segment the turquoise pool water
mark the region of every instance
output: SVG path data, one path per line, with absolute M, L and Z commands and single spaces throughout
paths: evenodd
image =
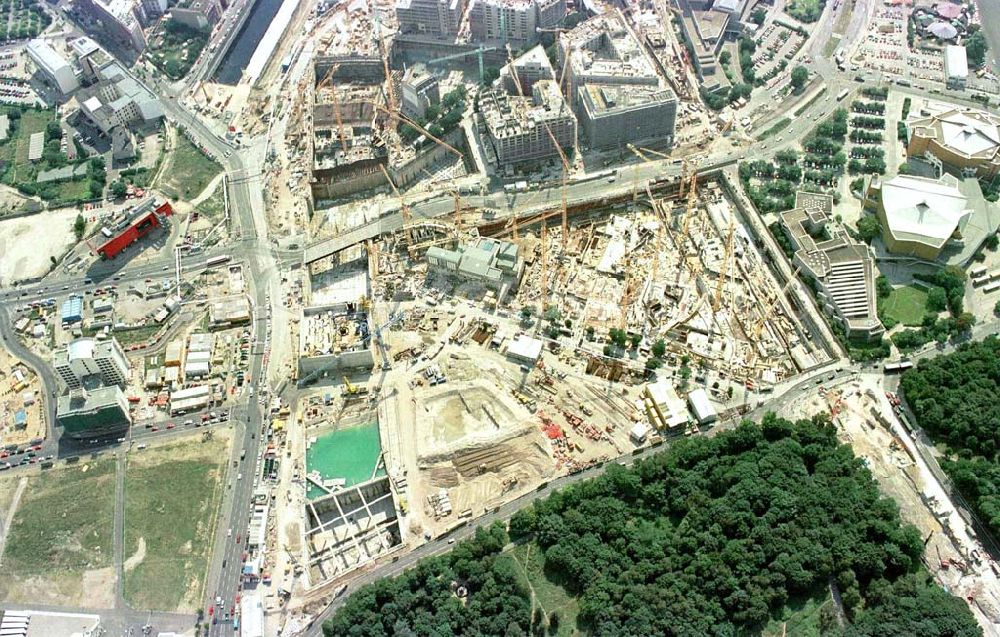
M 344 478 L 347 487 L 367 481 L 372 478 L 381 450 L 378 426 L 377 421 L 368 424 L 338 429 L 319 436 L 306 452 L 306 473 L 318 471 L 324 479 Z M 312 500 L 326 493 L 310 482 L 307 489 L 307 497 Z M 384 475 L 384 470 L 380 468 L 375 475 Z

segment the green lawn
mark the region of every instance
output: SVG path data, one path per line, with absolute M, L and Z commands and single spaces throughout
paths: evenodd
M 558 635 L 562 637 L 575 636 L 584 634 L 576 626 L 576 621 L 579 610 L 579 605 L 576 599 L 568 593 L 562 585 L 551 580 L 544 572 L 544 556 L 538 547 L 532 543 L 526 543 L 515 548 L 508 554 L 514 559 L 518 573 L 522 576 L 525 587 L 534 592 L 536 604 L 542 609 L 546 616 L 550 618 L 553 612 L 558 614 Z
M 176 137 L 176 145 L 168 154 L 164 168 L 157 177 L 155 186 L 161 190 L 171 199 L 191 200 L 201 193 L 222 169 L 218 163 L 206 155 L 183 134 L 178 133 Z
M 4 556 L 4 576 L 0 578 L 0 598 L 17 597 L 16 588 L 22 578 L 37 577 L 53 581 L 53 586 L 67 595 L 80 586 L 84 571 L 111 566 L 113 562 L 112 528 L 114 515 L 115 465 L 113 460 L 107 459 L 63 469 L 50 470 L 29 479 L 11 526 Z
M 221 479 L 228 456 L 226 444 L 217 440 L 203 442 L 199 439 L 130 455 L 126 476 L 125 499 L 125 558 L 137 555 L 140 537 L 145 547 L 145 557 L 125 573 L 124 594 L 130 605 L 137 609 L 190 611 L 197 607 L 202 597 L 217 515 L 223 491 Z
M 50 163 L 50 154 L 48 149 L 42 160 L 33 163 L 28 160 L 28 154 L 31 134 L 45 132 L 47 124 L 53 120 L 55 111 L 49 110 L 22 109 L 14 106 L 0 106 L 0 113 L 20 112 L 20 117 L 11 120 L 12 132 L 8 139 L 0 145 L 0 159 L 5 165 L 0 175 L 0 182 L 15 187 L 21 186 L 24 192 L 36 195 L 55 205 L 66 205 L 92 199 L 90 191 L 90 179 L 86 176 L 80 179 L 56 183 L 40 184 L 36 183 L 38 173 L 48 169 L 65 165 L 66 161 L 60 152 L 56 154 L 61 158 L 57 163 Z
M 905 286 L 903 287 L 895 288 L 889 296 L 880 302 L 882 311 L 887 316 L 906 326 L 920 326 L 926 311 L 927 291 L 913 286 Z
M 821 596 L 801 598 L 789 602 L 782 610 L 780 618 L 771 620 L 762 632 L 762 637 L 780 637 L 784 634 L 788 637 L 819 637 L 821 633 L 820 626 L 820 612 L 824 606 L 832 604 L 829 594 L 827 593 Z

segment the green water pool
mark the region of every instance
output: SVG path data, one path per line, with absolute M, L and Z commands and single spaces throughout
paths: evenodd
M 370 480 L 376 467 L 381 450 L 378 426 L 377 421 L 367 424 L 339 429 L 320 435 L 306 452 L 306 473 L 318 471 L 324 479 L 344 478 L 347 486 L 352 486 Z M 309 482 L 307 489 L 307 498 L 314 499 L 325 494 L 323 490 Z M 384 475 L 384 470 L 380 468 L 375 476 Z

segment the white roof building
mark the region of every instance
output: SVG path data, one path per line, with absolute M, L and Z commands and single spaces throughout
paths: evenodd
M 896 240 L 921 243 L 936 248 L 943 246 L 956 232 L 965 226 L 973 212 L 966 197 L 960 192 L 954 179 L 936 180 L 917 176 L 899 175 L 882 183 L 882 198 L 888 230 Z
M 28 157 L 29 161 L 37 161 L 41 159 L 44 151 L 44 132 L 38 132 L 30 135 L 29 142 Z
M 34 39 L 28 42 L 26 49 L 29 57 L 45 78 L 52 84 L 56 86 L 63 95 L 68 95 L 79 87 L 79 83 L 70 63 L 47 42 L 40 39 Z
M 687 399 L 694 415 L 699 424 L 706 424 L 714 422 L 718 419 L 717 413 L 710 401 L 707 392 L 703 389 L 699 388 L 689 393 Z
M 944 68 L 946 81 L 952 82 L 956 81 L 963 82 L 968 78 L 969 71 L 966 50 L 965 46 L 951 45 L 944 46 Z
M 540 358 L 543 346 L 542 341 L 525 335 L 519 335 L 508 345 L 507 356 L 518 361 L 533 364 Z

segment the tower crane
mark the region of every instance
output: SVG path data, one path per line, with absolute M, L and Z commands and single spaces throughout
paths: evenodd
M 734 252 L 733 247 L 735 232 L 735 218 L 732 212 L 730 212 L 730 221 L 728 231 L 725 254 L 723 262 L 723 266 L 720 270 L 713 303 L 713 312 L 717 313 L 721 306 L 722 296 L 726 280 L 728 278 Z
M 336 87 L 332 85 L 332 80 L 333 76 L 339 68 L 339 63 L 332 65 L 324 77 L 317 86 L 315 90 L 317 93 L 327 86 L 331 86 L 331 96 L 333 100 L 334 112 L 338 127 L 338 134 L 342 149 L 346 154 L 347 148 L 347 144 L 344 125 L 342 118 L 341 106 Z
M 568 239 L 567 189 L 567 182 L 570 166 L 567 157 L 552 132 L 548 123 L 543 118 L 542 123 L 549 138 L 559 155 L 562 165 L 561 209 L 562 217 L 561 221 L 562 237 L 562 244 L 563 254 L 566 251 Z M 523 91 L 517 73 L 510 45 L 508 43 L 507 47 L 509 66 L 519 95 L 523 98 Z
M 400 207 L 403 223 L 404 237 L 406 241 L 409 250 L 413 243 L 411 227 L 411 211 L 409 205 L 394 183 L 384 165 L 380 163 L 379 166 L 392 190 L 400 202 Z
M 484 58 L 483 54 L 487 52 L 495 51 L 498 47 L 485 47 L 481 46 L 476 49 L 433 59 L 428 61 L 427 65 L 437 64 L 456 59 L 463 59 L 475 54 L 478 59 L 478 65 L 480 84 L 484 83 L 485 74 L 484 69 Z

